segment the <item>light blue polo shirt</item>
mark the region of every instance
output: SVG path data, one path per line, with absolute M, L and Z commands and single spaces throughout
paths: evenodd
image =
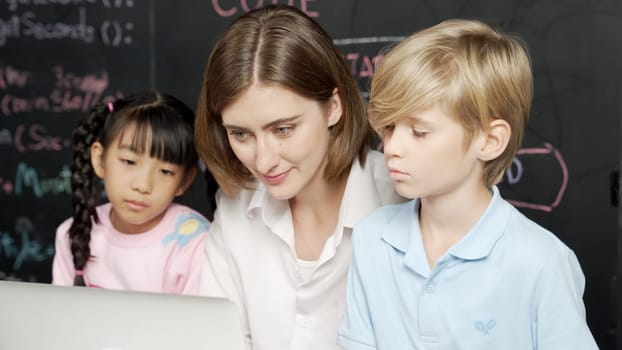
M 424 250 L 418 222 L 418 201 L 383 207 L 375 211 L 355 227 L 353 235 L 353 257 L 349 272 L 347 294 L 347 308 L 339 333 L 338 344 L 345 349 L 427 350 L 464 349 L 524 350 L 529 349 L 598 349 L 586 323 L 582 298 L 585 280 L 575 254 L 554 235 L 527 218 L 502 198 L 495 186 L 491 203 L 475 226 L 430 269 Z

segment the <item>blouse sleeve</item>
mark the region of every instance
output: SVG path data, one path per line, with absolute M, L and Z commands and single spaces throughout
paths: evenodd
M 251 348 L 251 339 L 247 316 L 246 308 L 240 275 L 231 254 L 229 243 L 226 239 L 226 234 L 223 229 L 225 213 L 222 210 L 227 208 L 218 203 L 209 234 L 205 241 L 205 260 L 201 275 L 200 288 L 200 294 L 205 296 L 214 297 L 223 297 L 228 299 L 238 306 L 242 331 L 245 341 L 247 350 Z M 217 195 L 217 201 L 220 197 L 220 191 Z

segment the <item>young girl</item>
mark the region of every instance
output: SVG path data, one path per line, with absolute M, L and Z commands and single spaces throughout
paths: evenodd
M 181 195 L 191 184 L 196 174 L 198 157 L 194 145 L 193 131 L 194 113 L 184 104 L 172 96 L 156 93 L 143 93 L 93 107 L 90 115 L 83 119 L 73 134 L 74 157 L 72 168 L 73 216 L 58 227 L 56 237 L 56 252 L 53 263 L 53 284 L 157 292 L 191 294 L 197 292 L 201 266 L 204 259 L 203 242 L 210 223 L 205 218 L 190 208 L 172 203 L 175 197 Z M 108 203 L 96 207 L 96 190 L 94 174 L 103 180 Z

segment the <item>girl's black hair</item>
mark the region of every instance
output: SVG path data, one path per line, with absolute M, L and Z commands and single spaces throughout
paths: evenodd
M 73 133 L 73 158 L 71 183 L 73 196 L 73 221 L 69 230 L 74 267 L 76 271 L 74 285 L 84 286 L 85 282 L 82 273 L 91 255 L 89 244 L 91 236 L 92 222 L 100 223 L 96 212 L 97 198 L 95 182 L 95 174 L 91 161 L 91 145 L 97 141 L 101 143 L 105 152 L 109 145 L 131 125 L 136 127 L 131 146 L 136 153 L 149 152 L 150 157 L 183 166 L 186 171 L 197 167 L 198 157 L 194 143 L 194 113 L 184 103 L 172 96 L 156 92 L 142 92 L 110 103 L 95 105 L 87 116 L 82 119 Z M 208 193 L 214 193 L 214 189 L 208 188 Z M 212 176 L 206 174 L 206 179 Z M 150 145 L 146 144 L 151 139 Z

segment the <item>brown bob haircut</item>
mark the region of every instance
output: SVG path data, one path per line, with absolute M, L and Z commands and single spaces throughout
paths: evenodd
M 277 84 L 307 98 L 323 103 L 328 102 L 336 88 L 341 100 L 343 113 L 338 123 L 331 127 L 326 166 L 324 174 L 325 179 L 330 182 L 341 179 L 348 174 L 351 165 L 357 156 L 363 164 L 367 150 L 374 133 L 368 122 L 365 103 L 352 74 L 342 54 L 321 26 L 298 9 L 283 5 L 271 5 L 250 11 L 236 19 L 222 35 L 214 47 L 207 63 L 197 106 L 195 136 L 198 153 L 225 193 L 232 196 L 242 189 L 253 189 L 255 180 L 249 170 L 238 160 L 229 144 L 226 131 L 222 124 L 221 112 L 237 99 L 248 88 L 255 83 Z

